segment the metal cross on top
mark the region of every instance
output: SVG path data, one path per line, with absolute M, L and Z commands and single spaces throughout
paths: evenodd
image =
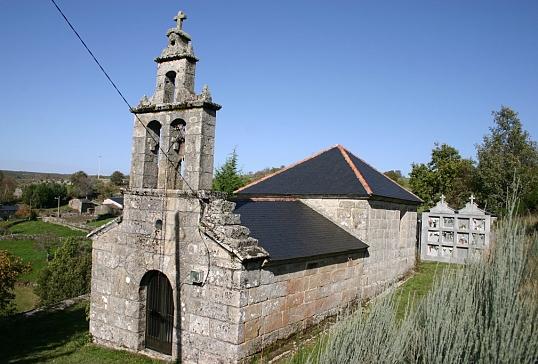
M 177 29 L 178 27 L 181 31 L 182 30 L 182 26 L 183 20 L 187 19 L 187 15 L 181 11 L 179 11 L 179 13 L 172 19 L 177 22 Z

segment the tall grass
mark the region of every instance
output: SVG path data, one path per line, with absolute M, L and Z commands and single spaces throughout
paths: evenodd
M 328 363 L 525 363 L 538 363 L 538 302 L 537 287 L 538 237 L 535 233 L 530 237 L 525 235 L 525 227 L 509 216 L 500 226 L 496 243 L 476 260 L 460 268 L 444 270 L 428 295 L 417 303 L 415 309 L 408 309 L 402 321 L 396 318 L 398 299 L 393 293 L 379 299 L 366 309 L 361 309 L 344 319 L 332 328 L 328 336 L 306 359 L 294 362 L 323 364 Z

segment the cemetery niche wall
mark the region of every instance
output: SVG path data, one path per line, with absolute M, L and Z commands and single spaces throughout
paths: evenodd
M 470 196 L 470 202 L 467 203 L 465 207 L 457 211 L 447 205 L 442 195 L 440 200 L 431 210 L 423 212 L 422 217 L 421 250 L 421 259 L 428 261 L 436 261 L 452 263 L 465 263 L 467 259 L 472 258 L 489 245 L 491 223 L 494 218 L 492 215 L 480 209 L 474 201 L 474 196 Z

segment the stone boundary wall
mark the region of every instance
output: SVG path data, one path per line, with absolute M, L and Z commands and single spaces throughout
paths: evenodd
M 12 235 L 0 235 L 0 241 L 13 240 L 33 240 L 43 235 L 44 234 L 34 234 L 28 235 L 14 234 Z M 87 240 L 89 239 L 84 236 L 78 236 L 74 237 L 70 237 L 70 238 L 74 238 L 76 240 Z M 67 239 L 67 237 L 56 237 L 57 240 L 63 241 Z
M 43 217 L 40 219 L 44 222 L 52 223 L 58 225 L 59 225 L 70 228 L 74 230 L 86 232 L 89 232 L 95 228 L 96 227 L 87 226 L 83 224 L 76 224 L 67 222 L 64 220 L 60 218 L 54 217 Z
M 90 294 L 86 294 L 77 297 L 58 302 L 48 306 L 41 307 L 2 318 L 0 318 L 0 323 L 16 321 L 30 317 L 45 311 L 51 311 L 49 310 L 58 311 L 63 310 L 81 302 L 88 301 L 90 297 Z

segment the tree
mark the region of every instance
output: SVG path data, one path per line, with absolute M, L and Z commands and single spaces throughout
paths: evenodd
M 222 191 L 226 192 L 231 196 L 235 190 L 244 186 L 248 183 L 248 179 L 242 175 L 241 171 L 237 168 L 237 161 L 238 157 L 235 148 L 234 148 L 233 152 L 227 157 L 225 164 L 220 167 L 216 168 L 215 175 L 213 181 L 213 190 L 218 191 Z
M 454 148 L 446 144 L 440 144 L 436 142 L 432 151 L 431 160 L 428 164 L 412 164 L 412 170 L 410 174 L 410 185 L 413 192 L 424 200 L 424 204 L 426 208 L 432 207 L 440 198 L 441 194 L 445 196 L 448 203 L 456 207 L 463 207 L 466 201 L 472 193 L 472 178 L 474 171 L 474 162 L 470 159 L 462 159 L 458 151 Z
M 74 188 L 74 193 L 76 197 L 83 197 L 87 198 L 92 194 L 94 190 L 94 186 L 93 179 L 87 175 L 84 171 L 78 171 L 70 176 L 69 180 Z
M 54 207 L 57 205 L 57 200 L 54 199 L 58 197 L 62 198 L 67 195 L 67 191 L 66 186 L 55 183 L 47 183 L 43 183 L 35 184 L 31 184 L 23 186 L 22 191 L 22 199 L 25 204 L 29 205 L 33 208 L 37 208 Z
M 13 254 L 6 250 L 0 250 L 0 317 L 4 317 L 15 313 L 16 308 L 12 301 L 15 297 L 15 295 L 12 291 L 17 280 L 20 275 L 31 270 L 31 264 L 29 263 L 25 265 L 22 262 L 22 258 L 14 256 Z
M 476 144 L 478 163 L 475 183 L 478 197 L 487 204 L 488 210 L 499 214 L 506 205 L 508 192 L 512 193 L 523 201 L 530 204 L 534 202 L 534 206 L 525 206 L 528 210 L 536 207 L 536 200 L 531 198 L 533 194 L 533 189 L 538 181 L 538 151 L 536 142 L 532 141 L 528 132 L 523 130 L 523 126 L 518 117 L 518 113 L 503 105 L 500 111 L 492 111 L 495 126 L 489 128 L 490 134 L 483 136 L 483 144 Z M 516 190 L 512 190 L 513 181 L 518 181 L 517 185 L 521 187 Z
M 117 186 L 119 186 L 123 184 L 123 181 L 125 178 L 124 174 L 119 171 L 114 171 L 110 177 L 110 182 Z
M 0 171 L 0 204 L 8 205 L 14 203 L 16 200 L 14 193 L 17 186 L 15 181 L 11 178 L 7 177 Z
M 385 175 L 394 181 L 402 186 L 404 186 L 405 182 L 405 178 L 402 174 L 400 170 L 391 170 L 383 173 L 385 174 Z
M 71 237 L 65 240 L 64 244 L 57 249 L 53 260 L 38 273 L 38 285 L 35 290 L 36 294 L 40 297 L 40 305 L 47 305 L 88 293 L 90 291 L 91 275 L 91 245 L 86 241 L 81 241 Z

